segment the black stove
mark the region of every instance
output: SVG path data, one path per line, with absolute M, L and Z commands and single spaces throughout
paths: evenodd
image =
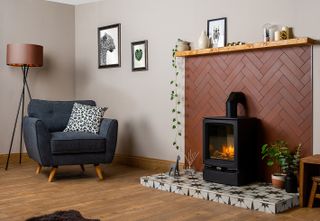
M 256 168 L 258 164 L 256 153 L 257 153 L 257 135 L 259 122 L 257 118 L 253 118 L 244 116 L 240 117 L 237 116 L 237 105 L 242 105 L 247 113 L 246 100 L 245 95 L 241 92 L 232 92 L 229 97 L 226 103 L 226 117 L 205 117 L 203 121 L 203 157 L 204 165 L 203 176 L 204 180 L 230 185 L 240 186 L 254 181 L 256 174 Z

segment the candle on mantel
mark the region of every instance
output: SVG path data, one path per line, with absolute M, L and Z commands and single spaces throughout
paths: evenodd
M 287 26 L 283 26 L 282 29 L 282 31 L 285 31 L 287 35 L 287 39 L 289 39 L 289 27 Z
M 275 31 L 274 34 L 274 39 L 275 41 L 279 41 L 280 39 L 280 31 Z

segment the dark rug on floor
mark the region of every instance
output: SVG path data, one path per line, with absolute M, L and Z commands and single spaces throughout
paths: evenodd
M 67 211 L 57 211 L 51 214 L 41 216 L 37 217 L 30 218 L 25 221 L 101 221 L 98 219 L 87 219 L 82 216 L 79 211 L 74 210 L 71 210 Z

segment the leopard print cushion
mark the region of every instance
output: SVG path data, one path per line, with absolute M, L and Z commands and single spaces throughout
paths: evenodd
M 88 132 L 96 134 L 99 132 L 100 124 L 104 114 L 107 108 L 98 107 L 94 106 L 80 104 L 78 103 L 74 103 L 73 107 L 68 123 L 67 127 L 64 130 L 64 132 L 73 131 L 84 132 Z

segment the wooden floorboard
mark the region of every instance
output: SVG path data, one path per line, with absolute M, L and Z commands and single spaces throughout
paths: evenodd
M 84 174 L 81 170 L 79 166 L 67 166 L 58 168 L 54 182 L 50 183 L 47 182 L 48 176 L 50 172 L 50 168 L 43 168 L 39 175 L 35 174 L 37 164 L 29 163 L 23 163 L 22 165 L 10 164 L 9 170 L 5 171 L 0 161 L 0 220 L 21 221 L 33 216 L 37 216 L 53 212 L 59 210 L 65 210 L 74 209 L 80 211 L 86 218 L 97 218 L 102 221 L 107 220 L 162 220 L 186 221 L 197 220 L 238 221 L 272 221 L 282 221 L 286 220 L 297 221 L 320 221 L 320 209 L 298 208 L 279 215 L 272 215 L 259 212 L 255 212 L 203 200 L 147 188 L 139 184 L 139 177 L 152 174 L 156 172 L 118 165 L 112 165 L 102 166 L 104 173 L 105 180 L 99 181 L 95 173 L 95 169 L 93 165 L 86 165 Z

